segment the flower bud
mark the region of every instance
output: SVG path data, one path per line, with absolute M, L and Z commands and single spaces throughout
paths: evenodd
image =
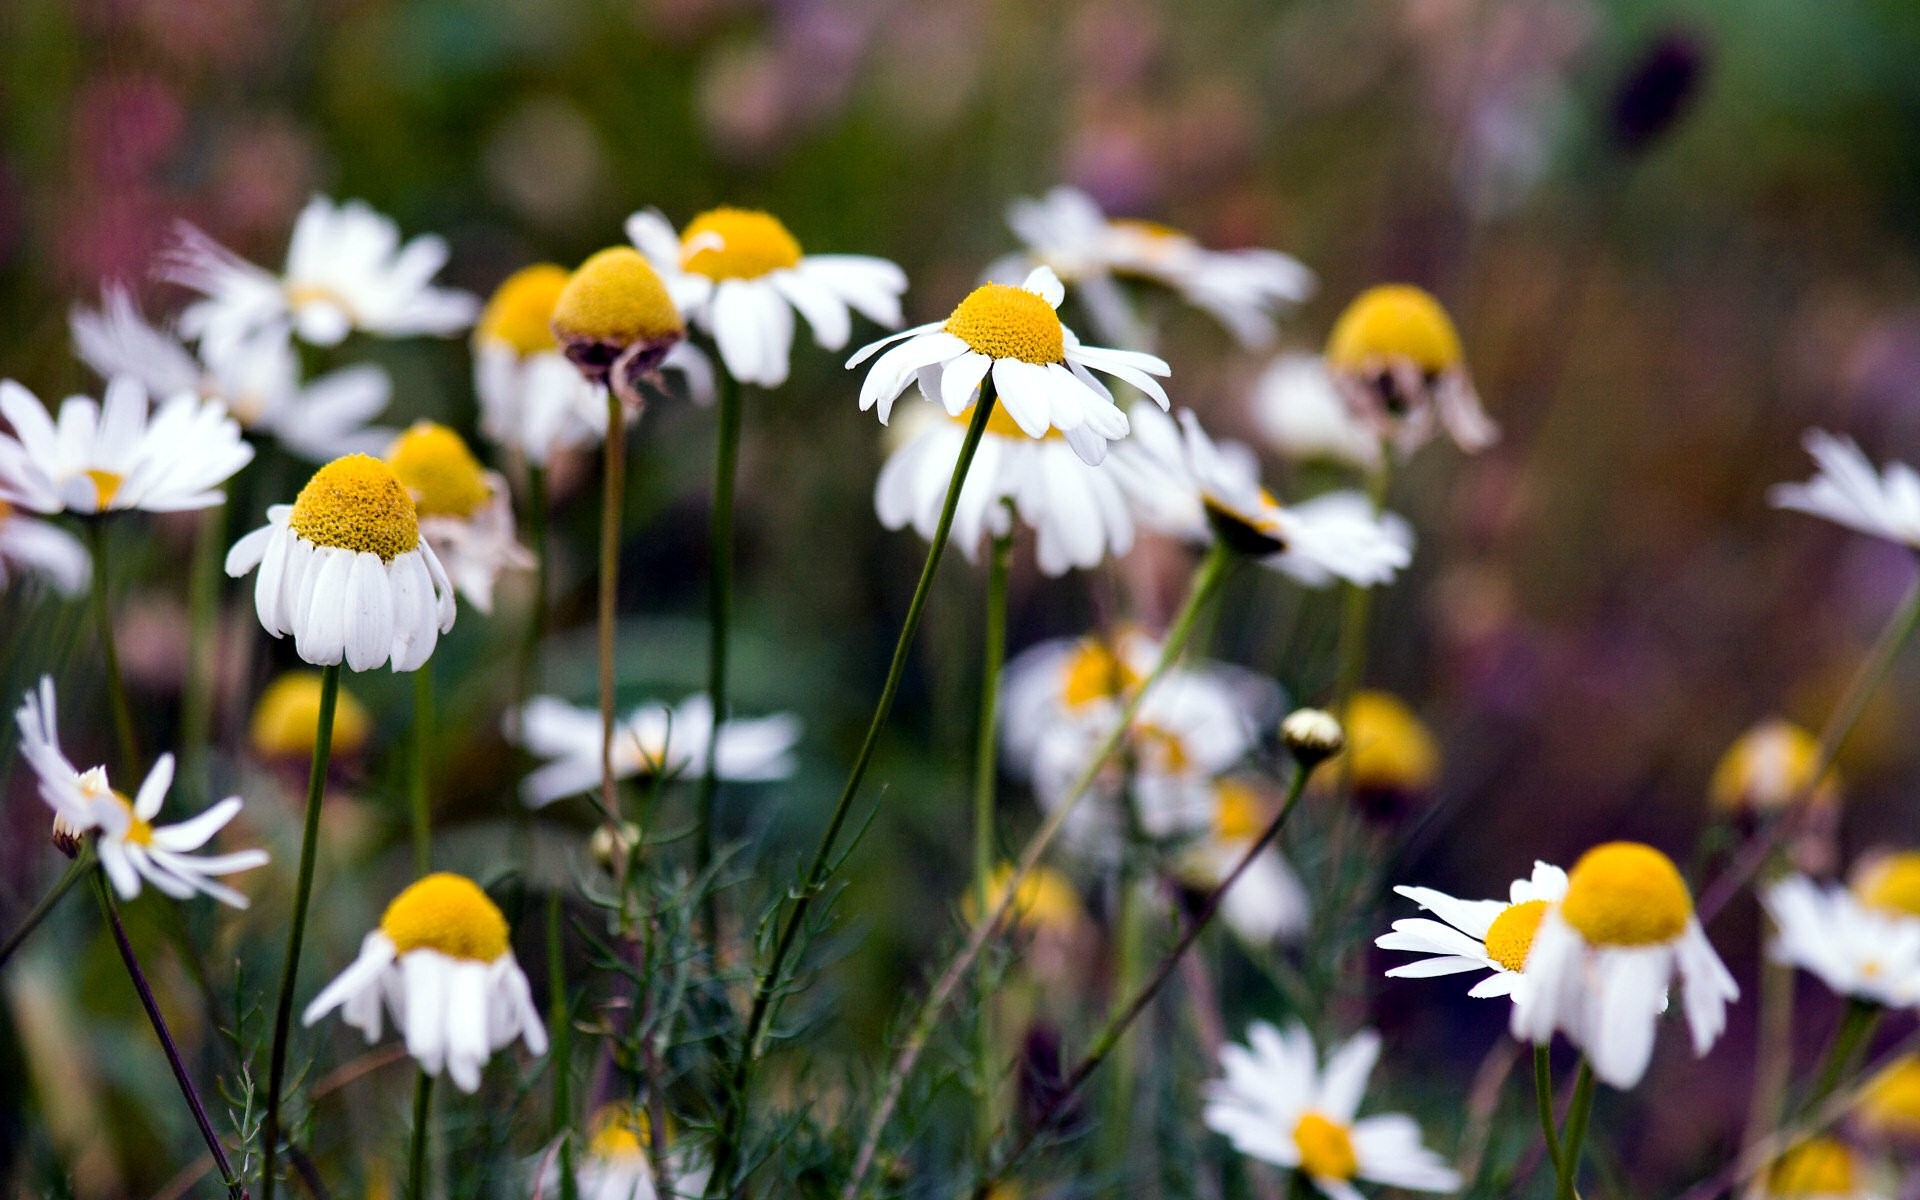
M 1304 708 L 1291 713 L 1281 722 L 1280 738 L 1304 770 L 1310 770 L 1342 750 L 1346 743 L 1346 735 L 1340 723 L 1332 714 L 1320 709 Z

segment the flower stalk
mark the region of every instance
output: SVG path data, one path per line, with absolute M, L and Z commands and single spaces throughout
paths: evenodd
M 997 740 L 1001 677 L 1006 648 L 1007 598 L 1012 540 L 1011 533 L 994 537 L 989 554 L 980 703 L 974 765 L 973 824 L 973 870 L 977 911 L 984 914 L 993 903 L 992 877 L 995 858 L 994 825 L 997 772 Z M 983 991 L 976 997 L 974 1038 L 975 1072 L 979 1088 L 976 1131 L 979 1153 L 987 1155 L 998 1119 L 996 1077 L 993 1066 L 991 998 Z
M 410 760 L 409 790 L 412 851 L 416 877 L 423 877 L 431 871 L 431 841 L 430 750 L 433 734 L 433 684 L 430 661 L 413 672 L 414 719 L 412 725 L 412 754 Z
M 413 1124 L 409 1165 L 409 1200 L 427 1200 L 426 1172 L 429 1142 L 433 1077 L 422 1069 L 417 1073 L 413 1112 Z
M 615 687 L 615 618 L 625 467 L 624 405 L 619 396 L 610 390 L 607 396 L 608 425 L 606 434 L 602 518 L 599 556 L 598 621 L 598 681 L 602 733 L 601 756 L 601 806 L 610 819 L 618 810 L 613 763 Z
M 1557 1172 L 1561 1161 L 1560 1139 L 1556 1126 L 1555 1106 L 1552 1088 L 1550 1043 L 1539 1043 L 1533 1047 L 1533 1077 L 1535 1100 L 1542 1129 L 1543 1141 L 1547 1155 Z
M 1577 1176 L 1590 1117 L 1595 1085 L 1595 1078 L 1590 1064 L 1582 1057 L 1566 1121 L 1561 1135 L 1555 1200 L 1576 1200 Z
M 739 382 L 724 368 L 720 371 L 715 474 L 710 524 L 708 697 L 713 728 L 707 742 L 696 810 L 695 871 L 703 876 L 712 863 L 714 850 L 714 811 L 719 780 L 717 762 L 720 730 L 727 714 L 727 675 L 732 603 L 735 485 L 742 419 L 742 390 Z M 706 918 L 710 938 L 718 939 L 717 889 L 707 893 Z
M 105 517 L 95 516 L 84 521 L 92 564 L 90 599 L 100 645 L 109 701 L 117 737 L 122 769 L 131 777 L 137 770 L 140 761 L 134 727 L 120 666 L 108 592 L 109 554 Z
M 558 1141 L 559 1192 L 562 1200 L 575 1200 L 578 1188 L 573 1169 L 570 1030 L 570 1021 L 565 969 L 564 912 L 562 889 L 557 886 L 549 892 L 546 916 L 548 951 L 549 1016 L 553 1078 L 551 1097 L 550 1134 Z
M 85 877 L 95 858 L 92 841 L 82 841 L 82 847 L 73 861 L 62 875 L 0 946 L 0 968 L 4 965 L 73 887 Z

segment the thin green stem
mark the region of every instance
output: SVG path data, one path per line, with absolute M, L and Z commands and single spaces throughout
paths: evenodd
M 1119 1004 L 1122 997 L 1132 996 L 1138 988 L 1146 937 L 1146 920 L 1140 892 L 1142 876 L 1134 861 L 1141 848 L 1130 836 L 1117 877 L 1112 942 L 1114 953 L 1110 1004 Z M 1098 1047 L 1102 1059 L 1112 1058 L 1100 1135 L 1101 1158 L 1113 1178 L 1126 1179 L 1135 1099 L 1136 1065 L 1132 1044 L 1121 1044 L 1116 1037 L 1110 1046 Z
M 100 515 L 84 520 L 92 562 L 90 597 L 101 651 L 108 695 L 117 737 L 122 769 L 130 782 L 137 773 L 140 761 L 132 718 L 120 666 L 108 592 L 109 559 L 106 519 Z
M 538 648 L 545 631 L 550 575 L 547 529 L 548 525 L 546 477 L 544 467 L 530 464 L 527 468 L 527 484 L 524 505 L 530 548 L 535 560 L 534 586 L 526 629 L 522 641 L 517 669 L 516 698 L 522 705 L 532 692 Z
M 607 396 L 608 419 L 606 436 L 601 538 L 599 549 L 598 626 L 598 663 L 599 701 L 602 730 L 601 761 L 602 772 L 601 803 L 607 815 L 619 812 L 613 765 L 615 685 L 615 623 L 625 467 L 624 407 L 618 396 L 610 389 Z
M 189 638 L 181 720 L 181 774 L 188 789 L 203 803 L 210 799 L 210 782 L 207 776 L 207 750 L 212 724 L 214 638 L 219 606 L 222 552 L 225 540 L 227 506 L 221 503 L 198 514 L 188 594 L 189 612 Z
M 413 1125 L 409 1166 L 409 1200 L 427 1200 L 427 1164 L 430 1126 L 433 1077 L 423 1070 L 417 1073 L 417 1077 L 413 1109 Z
M 1836 1029 L 1820 1072 L 1811 1090 L 1799 1105 L 1798 1111 L 1804 1114 L 1818 1109 L 1843 1078 L 1851 1074 L 1859 1057 L 1865 1050 L 1885 1011 L 1884 1006 L 1852 996 L 1848 1002 Z
M 1535 1099 L 1547 1154 L 1557 1171 L 1561 1160 L 1561 1149 L 1557 1130 L 1552 1089 L 1550 1043 L 1535 1044 L 1533 1051 L 1533 1075 Z
M 424 877 L 431 869 L 431 811 L 430 774 L 434 716 L 432 665 L 430 661 L 421 665 L 413 674 L 413 694 L 414 712 L 409 784 L 412 848 L 416 877 Z
M 84 842 L 73 862 L 0 947 L 0 968 L 4 965 L 72 888 L 85 877 L 94 860 L 92 842 Z
M 1337 672 L 1331 710 L 1344 726 L 1349 725 L 1350 703 L 1365 674 L 1372 589 L 1355 583 L 1342 584 L 1342 617 L 1337 640 Z M 1369 473 L 1367 492 L 1376 515 L 1383 506 L 1390 480 L 1390 466 L 1385 458 Z M 1351 792 L 1353 754 L 1342 756 L 1337 784 L 1343 798 Z
M 1591 1065 L 1582 1057 L 1573 1094 L 1561 1139 L 1561 1155 L 1558 1163 L 1556 1200 L 1575 1200 L 1577 1177 L 1591 1112 L 1595 1083 Z
M 727 714 L 727 675 L 732 601 L 735 483 L 742 419 L 741 385 L 725 368 L 720 371 L 715 475 L 710 524 L 708 696 L 714 730 L 708 740 L 698 796 L 695 848 L 697 872 L 704 874 L 712 862 L 714 847 L 714 810 L 719 781 L 717 763 L 720 727 Z M 710 938 L 718 939 L 717 914 L 718 889 L 707 889 L 706 918 Z
M 341 670 L 337 663 L 323 667 L 319 709 L 313 748 L 295 896 L 277 1002 L 270 1054 L 266 1106 L 262 1127 L 263 1153 L 262 1193 L 264 1200 L 272 1200 L 280 1130 L 280 1109 L 297 975 L 314 875 L 321 807 L 324 794 Z
M 997 772 L 997 733 L 1001 674 L 1006 648 L 1007 600 L 1012 541 L 1010 533 L 993 538 L 988 565 L 981 687 L 974 765 L 973 824 L 974 891 L 977 911 L 984 914 L 993 903 L 992 880 L 995 860 L 994 825 Z M 994 1071 L 992 999 L 983 991 L 976 997 L 974 1041 L 975 1071 L 980 1092 L 977 1098 L 977 1150 L 983 1157 L 990 1151 L 992 1134 L 997 1122 L 997 1075 Z
M 888 673 L 864 737 L 813 859 L 794 894 L 766 968 L 758 977 L 746 1027 L 731 1076 L 708 1196 L 721 1196 L 731 1192 L 753 1063 L 759 1055 L 761 1038 L 777 1008 L 786 964 L 811 905 L 826 885 L 841 828 L 848 817 L 888 717 L 905 670 L 909 653 L 949 535 L 964 483 L 994 407 L 995 393 L 990 375 L 984 379 L 951 476 L 943 508 L 896 644 Z
M 574 1200 L 578 1191 L 573 1169 L 571 1129 L 572 1124 L 570 1022 L 565 965 L 566 964 L 563 891 L 557 886 L 548 893 L 547 914 L 549 1025 L 552 1039 L 551 1060 L 553 1075 L 550 1135 L 558 1140 L 559 1189 L 562 1200 Z

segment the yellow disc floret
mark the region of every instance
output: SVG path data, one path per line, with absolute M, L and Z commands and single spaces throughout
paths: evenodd
M 682 233 L 681 269 L 717 280 L 755 278 L 797 265 L 802 257 L 799 243 L 778 219 L 763 211 L 720 207 L 697 216 Z
M 428 875 L 408 887 L 390 903 L 380 921 L 380 930 L 391 940 L 400 954 L 428 948 L 455 959 L 492 962 L 508 951 L 508 925 L 502 913 L 479 886 L 464 876 L 445 872 Z
M 1831 770 L 1813 787 L 1813 773 L 1820 754 L 1818 739 L 1804 728 L 1775 718 L 1756 725 L 1732 744 L 1716 765 L 1708 790 L 1714 806 L 1723 810 L 1765 812 L 1776 811 L 1806 793 L 1813 802 L 1830 802 L 1837 798 L 1838 780 Z
M 1259 790 L 1243 781 L 1229 778 L 1220 780 L 1215 786 L 1214 836 L 1222 842 L 1237 843 L 1252 841 L 1265 830 L 1269 817 L 1269 807 Z
M 1141 682 L 1140 675 L 1105 642 L 1098 638 L 1086 638 L 1069 654 L 1065 667 L 1061 699 L 1067 708 L 1078 708 L 1098 700 L 1118 697 L 1130 691 Z
M 557 264 L 541 263 L 523 268 L 508 277 L 491 296 L 482 312 L 476 328 L 478 341 L 502 344 L 525 356 L 556 349 L 558 344 L 551 327 L 555 305 L 569 278 L 567 270 Z
M 639 252 L 629 247 L 613 247 L 592 255 L 572 274 L 554 304 L 551 331 L 563 342 L 607 343 L 623 347 L 646 342 L 671 342 L 685 335 L 683 319 L 655 270 Z
M 1911 1138 L 1920 1138 L 1920 1056 L 1904 1055 L 1873 1078 L 1858 1103 L 1857 1113 L 1862 1123 L 1877 1132 Z
M 1294 1140 L 1300 1155 L 1300 1169 L 1313 1178 L 1346 1181 L 1357 1175 L 1358 1162 L 1350 1131 L 1344 1126 L 1316 1112 L 1309 1111 L 1300 1118 L 1293 1132 Z
M 1010 439 L 1034 440 L 1014 419 L 1002 405 L 996 404 L 988 418 L 985 432 L 989 435 Z M 962 427 L 970 425 L 973 414 L 970 409 L 948 417 L 951 422 Z M 1064 440 L 1065 434 L 1050 426 L 1039 440 Z
M 651 1121 L 645 1109 L 633 1103 L 614 1103 L 603 1106 L 594 1113 L 590 1123 L 592 1132 L 588 1147 L 588 1156 L 598 1159 L 644 1159 L 651 1132 Z
M 124 812 L 128 822 L 126 829 L 121 836 L 121 840 L 129 845 L 148 846 L 152 843 L 153 829 L 150 822 L 138 815 L 130 798 L 118 790 L 112 790 L 110 796 Z
M 300 492 L 292 508 L 289 524 L 296 533 L 315 545 L 375 553 L 387 561 L 418 546 L 418 513 L 412 496 L 387 464 L 363 453 L 334 460 L 316 472 Z
M 1489 926 L 1484 942 L 1488 957 L 1509 971 L 1518 972 L 1523 970 L 1535 936 L 1549 906 L 1547 901 L 1537 899 L 1511 905 L 1502 911 Z
M 1777 1159 L 1769 1172 L 1766 1189 L 1768 1196 L 1776 1199 L 1849 1197 L 1856 1193 L 1856 1165 L 1853 1150 L 1835 1138 L 1817 1137 L 1800 1143 Z
M 1920 916 L 1920 852 L 1903 851 L 1882 856 L 1863 865 L 1855 874 L 1852 886 L 1857 897 L 1865 904 L 1896 915 Z
M 322 675 L 314 671 L 289 671 L 276 678 L 261 694 L 250 720 L 249 738 L 252 748 L 261 758 L 306 761 L 311 754 L 318 723 Z M 338 692 L 330 748 L 333 755 L 355 754 L 365 746 L 371 722 L 365 707 L 342 687 Z
M 1409 285 L 1385 285 L 1372 288 L 1358 296 L 1337 320 L 1327 343 L 1326 357 L 1331 368 L 1342 371 L 1371 371 L 1394 363 L 1409 362 L 1431 376 L 1459 367 L 1463 360 L 1462 344 L 1450 318 L 1437 300 L 1424 290 Z
M 955 309 L 945 323 L 944 330 L 965 342 L 973 350 L 994 359 L 1014 359 L 1037 365 L 1064 362 L 1064 329 L 1052 306 L 1043 297 L 1022 288 L 990 283 L 976 288 Z
M 1416 793 L 1428 791 L 1438 780 L 1440 765 L 1439 746 L 1425 725 L 1401 699 L 1381 690 L 1361 690 L 1351 698 L 1345 717 L 1348 752 L 1352 757 L 1350 771 L 1354 787 L 1362 789 Z
M 1037 867 L 1021 879 L 1010 911 L 1013 920 L 1021 929 L 1029 931 L 1056 931 L 1069 929 L 1080 922 L 1083 911 L 1079 895 L 1071 882 L 1058 872 L 1044 867 Z M 1005 898 L 1015 870 L 1011 863 L 1000 863 L 991 875 L 988 890 L 991 900 L 990 914 Z M 981 920 L 977 895 L 969 894 L 965 907 L 972 920 Z
M 1613 841 L 1587 851 L 1570 871 L 1567 895 L 1560 906 L 1563 918 L 1590 944 L 1604 946 L 1640 946 L 1671 942 L 1682 934 L 1693 914 L 1691 895 L 1677 868 L 1665 854 L 1645 844 Z
M 97 509 L 103 511 L 110 507 L 124 481 L 124 477 L 117 473 L 101 469 L 88 469 L 85 473 L 92 482 L 94 486 Z
M 386 461 L 413 496 L 419 516 L 471 517 L 493 495 L 484 470 L 463 439 L 452 429 L 434 422 L 419 421 L 394 440 L 386 451 Z

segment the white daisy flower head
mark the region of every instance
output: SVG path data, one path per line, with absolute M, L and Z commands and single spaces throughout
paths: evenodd
M 1598 1079 L 1617 1088 L 1629 1089 L 1640 1081 L 1649 1063 L 1658 1021 L 1667 1004 L 1669 987 L 1677 974 L 1683 990 L 1683 1007 L 1696 1055 L 1704 1055 L 1725 1029 L 1727 1004 L 1738 998 L 1739 988 L 1707 938 L 1694 911 L 1690 891 L 1672 861 L 1660 851 L 1640 843 L 1612 842 L 1588 850 L 1569 872 L 1565 896 L 1542 919 L 1525 962 L 1527 986 L 1516 991 L 1510 1029 L 1516 1039 L 1543 1044 L 1559 1029 L 1581 1048 Z
M 1798 873 L 1767 887 L 1761 899 L 1777 931 L 1769 949 L 1774 960 L 1809 971 L 1836 993 L 1895 1008 L 1920 1005 L 1920 918 L 1865 903 L 1845 887 L 1820 885 Z
M 568 362 L 552 329 L 553 309 L 571 274 L 558 264 L 544 263 L 526 267 L 509 276 L 488 300 L 474 331 L 474 369 L 482 432 L 497 445 L 518 451 L 530 465 L 545 467 L 557 451 L 595 444 L 605 437 L 607 415 L 603 393 Z
M 1920 473 L 1906 463 L 1896 462 L 1879 471 L 1852 440 L 1817 429 L 1806 432 L 1803 443 L 1818 465 L 1815 477 L 1803 484 L 1779 484 L 1769 491 L 1769 501 L 1775 506 L 1815 515 L 1857 531 L 1920 550 Z
M 643 1106 L 631 1103 L 615 1103 L 599 1107 L 587 1123 L 591 1133 L 574 1166 L 575 1184 L 584 1200 L 660 1200 L 650 1159 L 651 1118 Z M 698 1196 L 704 1194 L 711 1167 L 671 1145 L 664 1156 L 671 1196 Z M 560 1188 L 560 1164 L 557 1155 L 547 1155 L 540 1177 L 540 1194 L 556 1195 Z
M 1525 970 L 1533 942 L 1549 909 L 1565 897 L 1568 882 L 1565 870 L 1537 861 L 1529 877 L 1511 883 L 1508 900 L 1462 900 L 1430 888 L 1398 886 L 1393 889 L 1439 919 L 1417 918 L 1395 920 L 1391 932 L 1376 939 L 1377 947 L 1427 956 L 1385 971 L 1388 978 L 1423 978 L 1490 970 L 1467 993 L 1472 997 L 1516 996 L 1527 985 Z
M 224 568 L 234 578 L 258 569 L 255 585 L 256 612 L 264 629 L 277 638 L 292 634 L 301 659 L 318 667 L 345 663 L 354 671 L 366 671 L 390 661 L 394 671 L 415 671 L 428 660 L 441 634 L 451 629 L 456 615 L 454 586 L 431 543 L 422 536 L 420 516 L 410 492 L 386 463 L 366 455 L 350 455 L 329 463 L 314 474 L 292 504 L 269 507 L 268 524 L 242 537 L 229 551 Z
M 1373 286 L 1354 300 L 1337 320 L 1329 336 L 1324 361 L 1352 414 L 1405 457 L 1443 430 L 1462 450 L 1473 453 L 1493 445 L 1500 432 L 1484 411 L 1469 374 L 1459 335 L 1443 306 L 1428 292 L 1408 284 Z
M 117 893 L 129 901 L 140 893 L 143 881 L 176 900 L 204 894 L 238 909 L 248 907 L 247 897 L 217 879 L 266 864 L 266 851 L 255 848 L 216 856 L 195 854 L 239 813 L 243 802 L 236 796 L 226 798 L 185 822 L 164 826 L 154 824 L 175 775 L 172 754 L 162 755 L 131 799 L 112 787 L 104 765 L 79 771 L 59 747 L 55 690 L 51 677 L 42 677 L 37 691 L 29 691 L 17 713 L 22 755 L 34 772 L 40 795 L 53 811 L 56 836 L 76 838 L 93 832 L 98 857 Z
M 709 700 L 702 692 L 674 705 L 653 701 L 634 710 L 614 724 L 612 755 L 615 778 L 678 775 L 703 769 L 710 739 L 718 737 L 714 766 L 719 779 L 730 782 L 773 782 L 789 778 L 797 767 L 793 752 L 801 735 L 801 723 L 791 714 L 721 722 L 716 734 Z M 591 790 L 601 782 L 602 724 L 597 709 L 573 706 L 552 696 L 533 697 L 509 722 L 508 735 L 536 757 L 549 760 L 526 776 L 521 785 L 522 800 L 532 808 Z
M 524 974 L 512 953 L 507 920 L 482 888 L 464 876 L 444 872 L 428 875 L 403 890 L 387 907 L 377 927 L 364 938 L 358 958 L 314 998 L 302 1016 L 309 1027 L 335 1009 L 371 1043 L 381 1036 L 383 1004 L 404 1036 L 407 1051 L 428 1075 L 437 1077 L 444 1071 L 464 1093 L 478 1090 L 482 1069 L 493 1054 L 520 1039 L 533 1055 L 546 1053 L 547 1033 Z
M 1714 807 L 1728 813 L 1771 814 L 1804 797 L 1807 803 L 1825 808 L 1839 802 L 1841 785 L 1837 773 L 1830 766 L 1817 782 L 1813 776 L 1821 755 L 1818 737 L 1803 727 L 1776 717 L 1760 722 L 1737 738 L 1716 765 L 1707 790 Z
M 1299 1172 L 1328 1200 L 1361 1200 L 1356 1180 L 1416 1191 L 1453 1192 L 1462 1185 L 1460 1177 L 1439 1154 L 1423 1145 L 1416 1121 L 1402 1113 L 1357 1118 L 1369 1076 L 1379 1057 L 1380 1039 L 1373 1031 L 1364 1031 L 1333 1050 L 1322 1068 L 1311 1035 L 1298 1023 L 1282 1031 L 1263 1021 L 1250 1026 L 1247 1045 L 1229 1044 L 1221 1049 L 1222 1077 L 1207 1083 L 1203 1120 L 1210 1129 L 1228 1138 L 1239 1153 Z
M 1107 702 L 1121 700 L 1139 686 L 1157 662 L 1161 648 L 1159 640 L 1129 624 L 1109 633 L 1047 640 L 1024 649 L 1007 662 L 1001 674 L 1001 732 L 1003 756 L 1012 772 L 1030 778 L 1038 743 L 1044 731 L 1063 720 L 1084 720 Z
M 82 395 L 66 398 L 55 419 L 32 393 L 13 380 L 0 380 L 0 412 L 14 429 L 11 436 L 0 434 L 0 499 L 36 512 L 89 515 L 130 510 L 169 512 L 205 509 L 224 503 L 223 484 L 255 455 L 222 405 L 183 393 L 150 410 L 146 388 L 124 375 L 107 382 L 102 403 Z
M 949 536 L 970 561 L 977 562 L 985 542 L 1011 533 L 1016 519 L 1034 530 L 1036 562 L 1043 574 L 1054 578 L 1073 568 L 1090 569 L 1110 557 L 1125 555 L 1133 545 L 1135 525 L 1124 493 L 1112 472 L 1087 464 L 1056 429 L 1033 439 L 996 405 L 965 478 Z M 948 416 L 928 406 L 917 406 L 892 428 L 903 436 L 878 475 L 875 488 L 875 510 L 885 528 L 898 529 L 911 525 L 922 538 L 931 540 L 937 529 L 951 479 L 966 437 L 966 419 Z
M 609 388 L 629 406 L 637 409 L 644 402 L 637 388 L 643 381 L 654 380 L 686 338 L 685 321 L 663 281 L 642 253 L 620 245 L 594 253 L 572 273 L 554 300 L 549 327 L 566 357 L 589 384 Z
M 279 274 L 245 261 L 191 225 L 181 224 L 162 257 L 159 275 L 204 296 L 181 312 L 180 331 L 205 346 L 231 345 L 266 327 L 286 321 L 303 341 L 320 346 L 338 345 L 353 330 L 385 337 L 456 334 L 470 327 L 479 308 L 477 299 L 466 292 L 433 286 L 433 279 L 449 258 L 446 243 L 436 235 L 419 236 L 402 243 L 397 224 L 357 199 L 340 204 L 318 195 L 304 207 L 295 222 L 284 267 Z
M 1051 267 L 1081 299 L 1104 336 L 1130 342 L 1137 331 L 1117 282 L 1128 277 L 1163 285 L 1217 320 L 1246 348 L 1257 348 L 1273 341 L 1276 317 L 1310 296 L 1316 286 L 1312 272 L 1292 256 L 1268 249 L 1210 250 L 1181 230 L 1152 221 L 1109 218 L 1088 193 L 1062 185 L 1039 199 L 1018 199 L 1008 208 L 1008 223 L 1027 251 L 995 265 L 993 278 L 1019 268 L 1020 262 Z
M 1187 886 L 1210 890 L 1222 884 L 1275 817 L 1278 808 L 1262 790 L 1241 777 L 1225 776 L 1210 783 L 1215 805 L 1211 821 L 1174 859 L 1175 870 Z M 1262 849 L 1221 900 L 1220 916 L 1230 930 L 1251 946 L 1264 946 L 1305 933 L 1312 912 L 1305 886 L 1277 847 L 1270 845 Z
M 414 499 L 422 539 L 435 551 L 456 590 L 482 614 L 491 613 L 494 582 L 502 571 L 532 569 L 535 557 L 516 540 L 510 497 L 505 480 L 497 473 L 484 470 L 460 436 L 445 425 L 420 420 L 392 442 L 385 454 L 386 462 Z
M 629 238 L 652 263 L 685 318 L 713 337 L 723 363 L 734 380 L 766 387 L 776 387 L 788 379 L 796 310 L 807 320 L 817 344 L 830 352 L 844 348 L 852 331 L 850 309 L 889 329 L 902 323 L 900 298 L 908 286 L 905 274 L 895 263 L 875 257 L 852 255 L 807 255 L 780 219 L 763 211 L 723 207 L 700 214 L 679 233 L 660 212 L 650 209 L 632 214 L 625 225 Z
M 1130 423 L 1107 387 L 1090 372 L 1099 371 L 1134 386 L 1165 409 L 1170 401 L 1155 377 L 1171 374 L 1166 362 L 1149 354 L 1084 346 L 1055 313 L 1065 293 L 1054 271 L 1041 266 L 1018 287 L 989 283 L 973 290 L 945 320 L 911 328 L 868 345 L 847 362 L 851 370 L 879 353 L 860 390 L 861 411 L 877 408 L 882 425 L 889 421 L 893 403 L 909 383 L 917 380 L 923 396 L 956 417 L 972 408 L 990 374 L 998 401 L 1019 428 L 1034 439 L 1056 429 L 1083 460 L 1096 465 L 1105 458 L 1107 443 L 1127 436 Z
M 1384 456 L 1383 443 L 1377 429 L 1353 415 L 1320 354 L 1288 353 L 1275 358 L 1254 382 L 1251 414 L 1256 428 L 1268 447 L 1292 461 L 1328 461 L 1368 471 L 1378 468 Z
M 70 534 L 51 523 L 36 519 L 17 510 L 11 502 L 0 498 L 0 591 L 24 576 L 45 579 L 57 592 L 70 597 L 84 593 L 91 579 L 91 559 L 84 546 Z

